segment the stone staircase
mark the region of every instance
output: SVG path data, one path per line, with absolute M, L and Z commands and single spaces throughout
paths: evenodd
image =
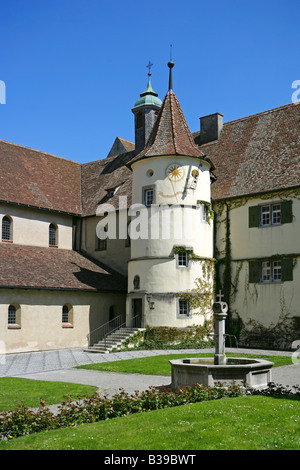
M 118 350 L 127 339 L 131 337 L 139 331 L 143 331 L 145 328 L 131 328 L 122 326 L 114 331 L 106 335 L 105 338 L 88 347 L 85 351 L 93 353 L 101 353 L 103 354 L 108 353 L 113 350 Z

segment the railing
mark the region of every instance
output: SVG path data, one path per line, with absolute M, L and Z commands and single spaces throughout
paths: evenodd
M 105 348 L 107 345 L 107 340 L 109 336 L 110 341 L 115 339 L 116 338 L 118 330 L 121 328 L 126 327 L 126 322 L 124 322 L 124 323 L 114 328 L 110 331 L 106 333 L 104 338 L 103 338 L 105 342 Z M 130 326 L 127 328 L 139 328 L 141 323 L 141 317 L 140 315 L 136 315 L 136 316 L 130 319 Z
M 101 341 L 111 332 L 119 328 L 125 324 L 123 320 L 123 315 L 120 315 L 107 322 L 91 332 L 87 335 L 88 341 L 88 345 L 89 347 L 100 341 Z
M 88 347 L 92 346 L 100 341 L 105 340 L 105 344 L 106 346 L 107 337 L 123 327 L 126 327 L 126 321 L 123 320 L 123 315 L 120 315 L 107 322 L 91 332 L 87 335 L 88 341 Z M 128 328 L 141 328 L 141 317 L 142 316 L 138 315 L 130 319 L 130 324 Z

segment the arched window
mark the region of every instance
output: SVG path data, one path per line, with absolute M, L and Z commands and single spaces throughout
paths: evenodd
M 2 220 L 2 240 L 5 241 L 11 241 L 12 239 L 12 219 L 8 216 L 4 216 Z
M 8 309 L 8 324 L 10 325 L 12 324 L 16 324 L 16 307 L 14 305 L 10 305 Z
M 21 328 L 21 309 L 19 304 L 10 304 L 8 308 L 8 328 L 11 328 L 16 329 Z
M 62 308 L 62 326 L 65 327 L 73 327 L 73 309 L 72 305 L 68 304 L 65 304 Z
M 134 288 L 135 290 L 139 290 L 140 288 L 140 278 L 137 274 L 136 276 L 135 274 L 133 282 Z
M 57 226 L 55 224 L 51 223 L 49 226 L 49 246 L 57 246 Z

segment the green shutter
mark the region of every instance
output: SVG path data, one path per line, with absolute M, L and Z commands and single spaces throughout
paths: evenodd
M 285 258 L 281 260 L 282 282 L 288 281 L 293 281 L 293 259 L 291 258 Z
M 254 227 L 258 227 L 259 225 L 259 206 L 250 206 L 249 209 L 249 228 Z
M 260 262 L 255 260 L 251 261 L 249 261 L 249 283 L 259 283 L 260 281 Z
M 289 201 L 285 201 L 281 202 L 281 223 L 283 224 L 287 223 L 291 223 L 293 220 L 292 206 L 292 202 L 290 199 Z

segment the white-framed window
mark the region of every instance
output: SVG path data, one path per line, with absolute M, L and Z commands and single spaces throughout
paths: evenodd
M 180 251 L 178 254 L 178 266 L 181 267 L 187 267 L 188 265 L 189 257 L 188 252 L 184 251 Z
M 261 262 L 261 282 L 281 282 L 282 278 L 282 270 L 281 261 L 279 260 L 277 261 L 265 261 Z
M 262 226 L 277 225 L 281 223 L 281 204 L 279 203 L 275 203 L 273 204 L 269 204 L 260 206 L 260 225 Z
M 144 190 L 144 203 L 146 207 L 148 207 L 152 205 L 154 201 L 154 192 L 153 188 L 149 188 Z
M 184 299 L 179 299 L 178 302 L 178 316 L 181 317 L 189 317 L 190 315 L 190 308 L 188 300 Z

